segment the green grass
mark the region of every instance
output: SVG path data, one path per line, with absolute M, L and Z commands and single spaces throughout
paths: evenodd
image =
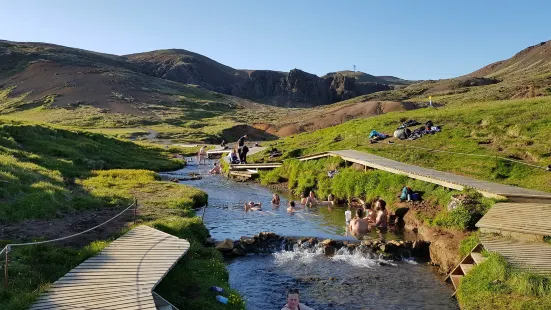
M 118 204 L 127 202 L 134 197 L 138 197 L 140 214 L 138 222 L 188 240 L 192 246 L 185 257 L 176 264 L 156 290 L 162 296 L 181 309 L 244 309 L 244 303 L 239 294 L 229 288 L 228 274 L 219 251 L 203 246 L 209 233 L 199 217 L 195 217 L 192 208 L 204 205 L 208 199 L 206 193 L 185 185 L 159 181 L 153 171 L 141 170 L 118 169 L 116 170 L 94 171 L 91 177 L 82 181 L 84 186 L 94 197 L 111 204 Z M 48 245 L 15 248 L 10 257 L 10 285 L 8 289 L 0 288 L 0 309 L 25 309 L 52 283 L 84 260 L 96 254 L 109 243 L 110 240 L 98 241 L 80 249 Z M 225 288 L 232 305 L 223 305 L 217 302 L 213 293 L 207 289 L 214 285 Z M 0 243 L 0 247 L 10 242 L 6 240 Z
M 471 252 L 474 248 L 476 246 L 480 243 L 479 236 L 478 232 L 474 232 L 462 240 L 460 244 L 459 251 L 460 257 L 462 258 L 464 257 Z
M 494 156 L 514 158 L 527 163 L 542 166 L 551 165 L 551 143 L 548 138 L 551 127 L 551 96 L 534 99 L 500 101 L 460 104 L 443 108 L 388 113 L 374 118 L 352 120 L 340 125 L 308 133 L 287 137 L 278 143 L 277 148 L 284 151 L 283 157 L 300 154 L 304 155 L 328 150 L 357 149 L 392 159 L 484 180 L 542 190 L 551 191 L 551 173 L 544 170 L 498 159 Z M 367 137 L 371 129 L 391 134 L 405 119 L 413 119 L 423 122 L 431 120 L 437 125 L 443 125 L 443 131 L 414 141 L 399 141 L 393 144 L 381 143 L 369 144 Z M 415 147 L 482 155 L 489 155 L 489 157 L 476 157 L 423 150 Z M 252 159 L 259 159 L 266 154 L 253 154 Z M 342 141 L 334 141 L 339 135 Z
M 378 170 L 370 170 L 366 172 L 349 167 L 345 167 L 344 161 L 337 157 L 310 161 L 286 160 L 282 166 L 273 170 L 260 172 L 260 182 L 264 185 L 286 182 L 290 191 L 296 195 L 305 194 L 312 190 L 316 192 L 318 197 L 324 198 L 331 194 L 335 195 L 336 199 L 348 199 L 359 196 L 369 202 L 379 197 L 386 201 L 390 210 L 395 210 L 398 206 L 399 201 L 398 196 L 404 186 L 408 186 L 417 192 L 422 194 L 422 198 L 426 203 L 440 206 L 441 211 L 436 214 L 425 214 L 418 211 L 417 217 L 429 225 L 456 229 L 461 230 L 474 229 L 474 225 L 495 201 L 482 197 L 478 192 L 466 190 L 462 193 L 473 199 L 474 203 L 466 206 L 461 206 L 448 213 L 445 207 L 450 200 L 452 195 L 461 193 L 457 191 L 451 191 L 434 184 L 411 179 L 403 175 L 398 175 Z M 327 177 L 327 171 L 337 169 L 338 173 L 332 178 Z
M 474 267 L 462 280 L 457 296 L 462 309 L 470 310 L 499 309 L 551 309 L 551 278 L 534 274 L 516 269 L 506 262 L 502 257 L 497 254 L 490 254 L 487 260 L 481 264 Z
M 40 99 L 30 101 L 26 99 L 27 94 L 11 97 L 14 87 L 0 89 L 0 120 L 34 122 L 40 124 L 52 124 L 66 129 L 98 132 L 122 138 L 131 138 L 147 133 L 146 129 L 151 129 L 158 132 L 158 137 L 164 139 L 170 139 L 176 142 L 193 142 L 204 141 L 217 142 L 227 135 L 227 131 L 236 126 L 261 122 L 274 122 L 288 113 L 286 109 L 246 102 L 244 107 L 242 99 L 212 92 L 188 85 L 180 85 L 185 91 L 171 94 L 175 102 L 155 102 L 143 103 L 141 109 L 144 113 L 140 115 L 124 113 L 104 113 L 103 109 L 97 108 L 91 105 L 83 104 L 76 107 L 60 107 L 54 105 L 57 95 L 53 94 Z M 125 95 L 115 94 L 117 98 L 122 99 Z
M 150 146 L 143 146 L 97 134 L 78 132 L 40 126 L 14 123 L 1 123 L 0 128 L 0 198 L 3 202 L 0 206 L 0 221 L 11 221 L 32 218 L 48 218 L 69 211 L 118 204 L 115 200 L 107 202 L 99 196 L 92 194 L 84 186 L 83 180 L 91 176 L 93 170 L 119 168 L 148 169 L 164 171 L 177 169 L 184 165 L 183 161 L 169 158 L 169 151 Z

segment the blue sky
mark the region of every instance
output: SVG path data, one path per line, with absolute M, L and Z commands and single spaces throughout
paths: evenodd
M 70 1 L 0 0 L 0 39 L 15 41 L 41 41 L 119 55 L 168 48 L 181 48 L 196 52 L 237 69 L 267 69 L 285 71 L 296 68 L 320 75 L 333 71 L 349 69 L 355 64 L 358 70 L 377 75 L 393 75 L 408 79 L 433 79 L 453 77 L 469 73 L 487 64 L 504 59 L 529 46 L 551 39 L 551 0 L 499 1 L 493 0 L 463 1 L 401 0 L 389 1 L 349 0 L 338 1 L 282 0 L 274 1 L 264 0 L 176 1 L 162 0 L 148 1 L 138 0 L 130 1 L 120 0 Z

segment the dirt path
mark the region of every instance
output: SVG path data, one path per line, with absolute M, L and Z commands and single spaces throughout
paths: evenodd
M 120 208 L 106 208 L 94 210 L 78 211 L 64 215 L 60 218 L 45 220 L 27 220 L 11 224 L 2 224 L 0 227 L 0 239 L 4 240 L 8 240 L 13 243 L 18 242 L 28 242 L 36 240 L 48 240 L 70 235 L 84 231 L 104 222 L 124 210 L 124 206 Z M 119 217 L 110 222 L 105 225 L 85 234 L 63 241 L 52 243 L 56 245 L 64 245 L 78 247 L 84 246 L 95 240 L 102 240 L 119 231 L 133 221 L 133 213 L 131 209 Z

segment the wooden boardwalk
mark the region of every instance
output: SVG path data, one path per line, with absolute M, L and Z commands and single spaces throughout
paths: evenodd
M 547 236 L 551 236 L 551 204 L 531 203 L 498 203 L 493 206 L 475 226 L 482 229 L 487 229 L 497 231 L 503 231 L 519 233 L 531 235 Z
M 480 239 L 485 249 L 491 252 L 496 252 L 503 256 L 506 260 L 517 267 L 539 274 L 551 275 L 551 244 L 540 242 L 523 242 L 514 240 L 510 238 L 506 238 L 489 235 L 481 235 Z
M 404 163 L 363 152 L 353 150 L 327 151 L 325 156 L 337 156 L 347 161 L 357 163 L 369 167 L 397 174 L 401 174 L 416 179 L 440 185 L 452 189 L 461 190 L 467 187 L 473 188 L 487 197 L 500 198 L 505 198 L 511 201 L 518 202 L 551 202 L 551 193 L 496 183 L 478 180 L 472 178 L 426 168 Z M 323 157 L 324 153 L 311 156 L 311 158 L 305 157 L 301 160 L 306 160 Z
M 178 260 L 186 253 L 190 246 L 187 241 L 146 226 L 138 226 L 114 241 L 99 254 L 87 260 L 72 270 L 53 284 L 50 289 L 33 304 L 30 309 L 34 310 L 55 309 L 129 309 L 171 309 L 172 307 L 165 302 L 161 305 L 159 296 L 154 297 L 153 289 L 161 280 Z

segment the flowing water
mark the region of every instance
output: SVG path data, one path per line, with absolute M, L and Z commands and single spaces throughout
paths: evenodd
M 330 258 L 314 250 L 296 250 L 263 255 L 254 255 L 233 259 L 228 266 L 231 286 L 240 292 L 247 302 L 247 309 L 281 309 L 285 303 L 285 290 L 291 287 L 301 289 L 301 302 L 316 309 L 458 309 L 456 301 L 451 298 L 452 290 L 437 277 L 427 265 L 410 261 L 385 261 L 374 255 L 368 256 L 364 254 L 339 252 Z M 262 231 L 270 231 L 285 236 L 297 236 L 339 239 L 355 239 L 347 234 L 345 222 L 345 207 L 321 207 L 308 210 L 299 210 L 292 215 L 285 210 L 289 195 L 281 194 L 281 208 L 272 207 L 270 203 L 273 191 L 254 183 L 242 183 L 229 180 L 222 176 L 206 175 L 209 166 L 196 166 L 192 164 L 176 173 L 187 175 L 190 171 L 204 175 L 202 180 L 180 182 L 205 190 L 209 196 L 209 206 L 196 211 L 199 216 L 204 215 L 204 221 L 214 239 L 221 240 L 226 238 L 237 239 L 243 236 L 251 236 Z M 373 232 L 366 238 L 379 239 L 416 240 L 412 232 L 389 232 L 382 237 Z M 244 212 L 243 204 L 248 201 L 263 202 L 263 211 Z

